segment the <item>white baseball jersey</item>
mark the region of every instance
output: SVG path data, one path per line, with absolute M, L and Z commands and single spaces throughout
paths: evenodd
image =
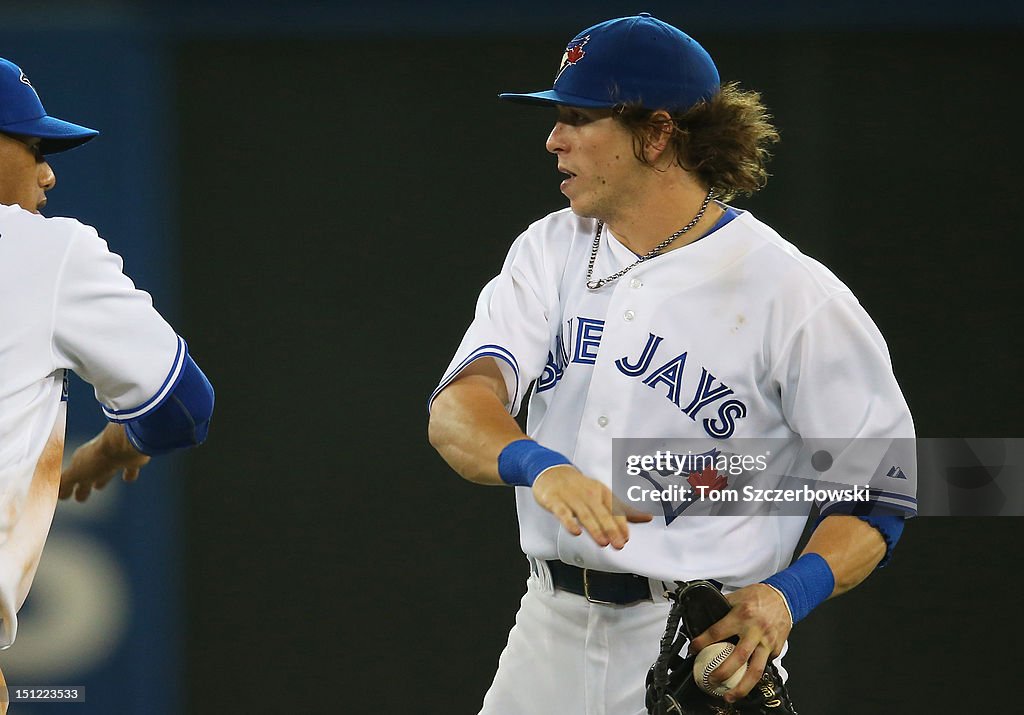
M 34 576 L 56 504 L 64 446 L 66 371 L 72 369 L 93 386 L 107 416 L 125 419 L 140 416 L 156 406 L 181 369 L 186 353 L 184 343 L 153 307 L 150 295 L 137 289 L 122 272 L 122 261 L 91 228 L 69 218 L 45 218 L 15 207 L 0 205 L 0 648 L 13 643 L 17 625 L 16 614 L 25 599 Z
M 620 278 L 596 291 L 587 289 L 585 275 L 597 223 L 563 209 L 535 223 L 514 242 L 500 274 L 482 289 L 474 319 L 437 391 L 443 389 L 472 361 L 489 355 L 502 370 L 511 400 L 508 409 L 516 414 L 528 386 L 536 381 L 529 408 L 528 434 L 541 444 L 564 454 L 584 473 L 610 485 L 613 437 L 740 439 L 814 437 L 873 438 L 913 438 L 912 418 L 893 374 L 884 339 L 849 289 L 824 266 L 803 254 L 747 211 L 699 240 L 640 264 Z M 636 573 L 663 580 L 713 578 L 736 588 L 765 578 L 788 565 L 807 517 L 690 516 L 630 525 L 630 541 L 622 551 L 597 546 L 590 537 L 574 537 L 523 488 L 516 489 L 522 549 L 532 557 L 607 571 Z M 635 262 L 637 258 L 605 228 L 592 275 L 606 277 Z M 913 509 L 913 495 L 893 493 L 878 500 L 905 510 Z

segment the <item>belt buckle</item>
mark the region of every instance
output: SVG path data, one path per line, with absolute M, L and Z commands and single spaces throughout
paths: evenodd
M 614 602 L 610 601 L 596 599 L 592 597 L 590 593 L 589 574 L 589 569 L 585 568 L 583 570 L 583 574 L 584 596 L 589 603 L 601 605 L 614 605 Z

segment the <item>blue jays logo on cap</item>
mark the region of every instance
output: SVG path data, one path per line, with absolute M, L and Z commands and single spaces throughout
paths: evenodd
M 74 148 L 99 135 L 96 130 L 53 117 L 47 114 L 35 89 L 22 69 L 8 60 L 0 58 L 0 132 L 29 137 L 37 137 L 41 140 L 39 145 L 43 154 L 50 154 Z
M 528 93 L 502 93 L 501 99 L 533 104 L 564 105 L 592 108 L 610 108 L 620 104 L 635 103 L 652 110 L 684 111 L 714 96 L 719 90 L 720 78 L 712 58 L 695 40 L 677 28 L 646 13 L 606 21 L 582 31 L 568 44 L 552 89 Z
M 576 39 L 569 43 L 564 54 L 557 74 L 555 79 L 556 83 L 567 67 L 577 64 L 586 54 L 584 47 L 590 40 L 590 36 L 588 35 L 580 39 Z

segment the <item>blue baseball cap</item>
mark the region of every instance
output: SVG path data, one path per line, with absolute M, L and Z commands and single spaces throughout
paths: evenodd
M 622 103 L 637 103 L 648 109 L 685 110 L 717 94 L 720 84 L 719 73 L 711 57 L 697 42 L 677 28 L 645 13 L 639 15 L 608 20 L 582 31 L 568 44 L 552 89 L 530 93 L 501 93 L 500 98 L 516 102 L 547 105 L 567 105 L 589 108 L 610 108 Z
M 40 147 L 43 154 L 52 154 L 77 147 L 98 135 L 98 131 L 47 115 L 37 93 L 22 70 L 6 59 L 0 58 L 0 132 L 41 138 Z

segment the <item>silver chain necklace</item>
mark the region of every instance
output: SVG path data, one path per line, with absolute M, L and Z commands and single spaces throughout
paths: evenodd
M 601 220 L 598 223 L 587 270 L 587 287 L 591 290 L 596 290 L 607 284 L 616 280 L 638 265 L 657 256 L 676 239 L 690 230 L 700 221 L 714 195 L 714 189 L 710 189 L 695 217 L 685 226 L 668 237 L 632 264 L 605 278 L 593 280 L 593 271 L 599 247 L 604 224 Z

